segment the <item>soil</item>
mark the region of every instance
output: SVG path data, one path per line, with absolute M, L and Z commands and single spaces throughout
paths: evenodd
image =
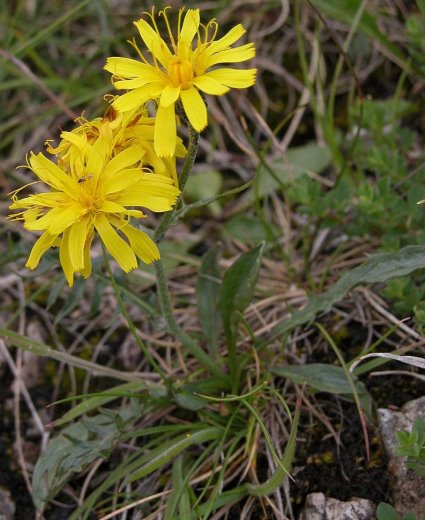
M 15 516 L 16 520 L 23 519 L 30 519 L 34 518 L 35 510 L 30 496 L 27 490 L 25 482 L 20 472 L 12 446 L 15 442 L 13 413 L 6 409 L 6 399 L 12 398 L 12 394 L 7 391 L 3 391 L 0 397 L 0 486 L 10 491 L 11 495 L 16 507 Z M 7 388 L 7 385 L 2 385 L 3 388 Z
M 294 511 L 298 514 L 302 508 L 307 494 L 315 492 L 323 492 L 326 496 L 338 499 L 342 501 L 347 501 L 352 497 L 359 497 L 369 499 L 376 503 L 389 500 L 389 485 L 387 471 L 387 459 L 382 443 L 375 426 L 369 427 L 370 460 L 367 460 L 365 442 L 356 407 L 352 404 L 344 404 L 344 423 L 339 433 L 340 444 L 338 448 L 335 438 L 331 437 L 323 425 L 316 425 L 316 430 L 310 434 L 305 444 L 299 444 L 300 448 L 294 467 L 293 475 L 295 482 L 291 484 L 291 493 Z M 335 427 L 336 422 L 330 420 Z

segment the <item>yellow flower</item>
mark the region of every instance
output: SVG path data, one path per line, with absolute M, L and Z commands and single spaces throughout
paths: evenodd
M 72 286 L 75 273 L 81 273 L 86 279 L 91 273 L 90 249 L 96 231 L 112 256 L 126 273 L 138 266 L 137 257 L 148 264 L 160 258 L 157 246 L 147 234 L 129 224 L 129 217 L 145 218 L 144 212 L 127 207 L 143 207 L 155 212 L 169 211 L 175 203 L 180 191 L 173 185 L 170 177 L 146 172 L 132 166 L 141 161 L 144 151 L 139 145 L 131 146 L 110 159 L 108 145 L 104 139 L 98 139 L 93 146 L 87 163 L 77 170 L 72 167 L 68 173 L 41 154 L 30 154 L 28 166 L 51 190 L 44 193 L 34 194 L 19 200 L 17 194 L 22 188 L 13 193 L 10 209 L 21 211 L 9 217 L 15 220 L 23 220 L 25 228 L 31 231 L 44 231 L 33 247 L 26 265 L 31 269 L 36 269 L 42 255 L 51 247 L 60 246 L 59 258 L 68 283 Z
M 93 144 L 100 138 L 104 139 L 109 149 L 111 158 L 128 147 L 137 144 L 141 146 L 144 151 L 139 166 L 150 169 L 155 173 L 170 176 L 178 188 L 178 180 L 176 168 L 176 157 L 185 157 L 187 151 L 184 146 L 182 140 L 178 137 L 175 153 L 172 157 L 159 158 L 155 152 L 153 143 L 154 137 L 154 118 L 147 115 L 147 110 L 143 108 L 131 111 L 124 114 L 117 112 L 110 106 L 105 115 L 89 121 L 80 116 L 76 121 L 79 125 L 70 132 L 66 131 L 62 132 L 60 143 L 55 147 L 49 142 L 45 143 L 48 153 L 58 156 L 58 165 L 66 171 L 70 168 L 77 170 L 82 168 L 84 163 L 88 160 Z
M 179 12 L 177 38 L 172 33 L 166 10 L 160 12 L 165 21 L 171 45 L 171 49 L 161 37 L 156 21 L 154 10 L 150 15 L 152 26 L 143 19 L 134 22 L 144 43 L 152 56 L 152 64 L 146 59 L 135 43 L 133 43 L 142 61 L 119 57 L 108 58 L 105 69 L 113 74 L 113 83 L 118 90 L 125 89 L 130 91 L 117 98 L 112 104 L 119 112 L 126 112 L 141 106 L 149 99 L 157 100 L 158 106 L 155 125 L 154 144 L 156 153 L 161 157 L 173 155 L 176 144 L 176 128 L 175 103 L 180 99 L 189 122 L 196 131 L 201 132 L 207 124 L 207 111 L 205 103 L 200 92 L 215 95 L 223 95 L 231 88 L 247 88 L 255 83 L 256 69 L 216 68 L 209 70 L 219 64 L 245 61 L 254 57 L 255 53 L 254 43 L 250 43 L 234 48 L 230 47 L 240 39 L 246 30 L 239 24 L 220 39 L 216 39 L 218 27 L 216 21 L 212 20 L 205 26 L 200 23 L 199 9 L 189 9 L 182 22 L 183 8 Z

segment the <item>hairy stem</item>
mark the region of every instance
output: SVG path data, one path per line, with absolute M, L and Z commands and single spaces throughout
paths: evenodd
M 168 212 L 164 215 L 160 224 L 155 232 L 153 237 L 156 242 L 159 242 L 163 237 L 173 221 L 178 207 L 182 199 L 182 194 L 185 186 L 190 174 L 197 154 L 198 146 L 199 133 L 189 126 L 189 140 L 188 151 L 185 162 L 183 166 L 181 174 L 179 178 L 179 188 L 181 193 L 177 201 L 172 210 Z
M 158 294 L 162 313 L 169 329 L 188 351 L 194 356 L 206 367 L 216 375 L 223 376 L 222 371 L 203 349 L 180 327 L 175 318 L 168 288 L 167 280 L 162 261 L 158 260 L 154 264 L 157 282 Z
M 118 304 L 132 334 L 135 339 L 137 344 L 143 353 L 146 359 L 154 370 L 158 373 L 164 382 L 164 383 L 168 384 L 168 378 L 165 372 L 161 368 L 152 356 L 137 332 L 136 328 L 122 300 L 120 290 L 113 275 L 107 256 L 105 247 L 102 242 L 102 246 L 106 265 L 108 272 L 117 300 Z

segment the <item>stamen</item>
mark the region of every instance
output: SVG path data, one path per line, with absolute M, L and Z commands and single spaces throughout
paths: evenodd
M 179 39 L 180 38 L 181 28 L 181 20 L 183 13 L 185 9 L 184 7 L 180 9 L 179 8 L 178 21 L 178 29 L 177 33 Z
M 23 190 L 29 186 L 42 182 L 40 181 L 33 181 L 15 190 L 14 190 L 7 194 L 7 196 L 9 196 L 14 200 L 15 200 L 18 193 Z M 25 166 L 20 166 L 23 167 Z
M 147 59 L 145 58 L 143 54 L 140 50 L 136 42 L 135 38 L 132 39 L 134 40 L 127 40 L 127 41 L 136 51 L 140 58 L 144 63 L 149 65 L 149 63 Z
M 213 27 L 213 34 L 209 42 L 210 43 L 212 43 L 216 38 L 218 31 L 219 28 L 216 19 L 212 19 L 209 23 L 208 25 L 212 25 L 210 26 Z
M 176 44 L 170 25 L 167 14 L 166 10 L 170 9 L 170 5 L 163 9 L 165 10 L 159 12 L 159 16 L 163 16 L 167 29 L 172 46 L 175 54 L 177 53 L 177 48 Z M 157 29 L 158 35 L 159 33 Z

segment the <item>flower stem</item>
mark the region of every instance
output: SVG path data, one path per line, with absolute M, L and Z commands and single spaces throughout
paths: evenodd
M 154 264 L 156 275 L 159 300 L 163 316 L 170 330 L 186 349 L 214 374 L 223 377 L 222 369 L 209 356 L 179 325 L 175 319 L 168 289 L 167 280 L 162 261 L 158 260 Z
M 223 377 L 222 371 L 220 368 L 199 345 L 196 341 L 191 338 L 180 326 L 175 319 L 166 277 L 163 264 L 160 258 L 154 265 L 156 275 L 158 294 L 161 310 L 169 329 L 172 333 L 191 354 L 214 374 Z M 162 239 L 168 229 L 173 222 L 176 216 L 177 210 L 182 200 L 182 194 L 191 171 L 197 154 L 198 147 L 199 133 L 192 128 L 190 124 L 186 122 L 189 129 L 189 138 L 188 151 L 179 180 L 179 188 L 181 193 L 173 209 L 164 215 L 160 224 L 153 236 L 154 240 L 158 242 Z M 183 112 L 181 117 L 184 117 Z
M 161 240 L 172 223 L 178 207 L 182 199 L 182 194 L 195 160 L 197 153 L 198 147 L 199 133 L 189 126 L 189 138 L 188 151 L 179 180 L 179 188 L 181 193 L 172 210 L 168 212 L 164 215 L 160 224 L 154 234 L 153 238 L 157 243 Z
M 143 341 L 138 334 L 133 322 L 123 302 L 120 291 L 112 272 L 106 252 L 104 244 L 102 243 L 103 252 L 107 269 L 117 300 L 118 304 L 132 334 L 135 339 L 137 344 L 143 353 L 146 359 L 152 367 L 160 376 L 166 385 L 169 386 L 169 379 L 166 374 L 161 368 L 152 356 Z

